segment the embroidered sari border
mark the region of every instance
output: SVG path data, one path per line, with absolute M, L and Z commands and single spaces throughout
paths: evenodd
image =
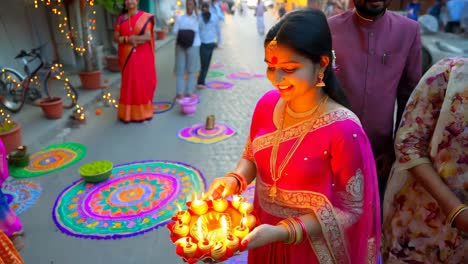
M 260 204 L 264 210 L 273 215 L 284 218 L 294 216 L 290 212 L 285 215 L 281 214 L 285 208 L 296 208 L 295 212 L 297 215 L 305 213 L 306 209 L 310 210 L 314 212 L 322 229 L 323 242 L 317 241 L 315 237 L 313 240 L 309 239 L 310 244 L 316 254 L 318 259 L 324 259 L 319 263 L 341 263 L 345 264 L 350 263 L 349 255 L 342 227 L 338 224 L 338 220 L 332 204 L 327 197 L 320 193 L 310 191 L 300 190 L 288 191 L 277 187 L 277 195 L 274 201 L 268 200 L 269 189 L 271 186 L 257 179 L 257 185 Z M 334 259 L 331 262 L 330 258 Z

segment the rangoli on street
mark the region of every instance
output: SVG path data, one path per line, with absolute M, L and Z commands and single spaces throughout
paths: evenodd
M 233 128 L 225 124 L 216 122 L 213 129 L 209 130 L 205 128 L 205 124 L 196 124 L 192 126 L 184 128 L 178 131 L 177 136 L 181 139 L 188 142 L 195 143 L 208 144 L 218 142 L 227 139 L 231 137 L 236 133 Z
M 236 72 L 238 73 L 233 73 L 228 75 L 227 77 L 231 79 L 244 80 L 248 80 L 256 78 L 262 78 L 266 76 L 262 74 L 257 74 L 246 72 Z
M 168 101 L 155 101 L 157 102 L 153 102 L 152 107 L 153 105 L 153 113 L 156 114 L 160 114 L 168 111 L 172 109 L 173 105 L 173 103 Z
M 219 90 L 223 90 L 232 88 L 234 85 L 233 83 L 222 81 L 209 81 L 206 83 L 206 87 L 210 89 Z
M 11 209 L 18 215 L 22 213 L 34 205 L 41 193 L 42 189 L 39 184 L 28 180 L 14 180 L 3 182 L 2 190 Z
M 204 192 L 205 184 L 201 171 L 187 164 L 169 161 L 143 161 L 115 166 L 109 179 L 103 182 L 95 184 L 86 183 L 80 179 L 69 186 L 59 195 L 53 209 L 53 219 L 62 232 L 72 236 L 97 239 L 114 239 L 138 235 L 151 230 L 167 223 L 178 209 L 177 205 L 183 204 L 190 199 L 192 192 L 199 193 Z
M 225 74 L 223 72 L 215 71 L 208 71 L 206 78 L 209 79 L 223 77 Z
M 71 143 L 62 143 L 51 145 L 41 151 L 31 155 L 29 165 L 23 168 L 11 166 L 9 168 L 10 175 L 16 178 L 24 178 L 40 176 L 49 173 L 65 168 L 74 164 L 81 160 L 86 155 L 86 148 L 83 144 L 69 142 Z

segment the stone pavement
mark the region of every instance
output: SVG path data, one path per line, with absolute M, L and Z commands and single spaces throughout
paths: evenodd
M 273 88 L 266 78 L 259 78 L 251 80 L 232 80 L 225 77 L 216 78 L 234 83 L 234 87 L 229 90 L 213 90 L 207 89 L 199 91 L 201 98 L 196 114 L 192 117 L 181 115 L 179 106 L 175 106 L 172 110 L 155 116 L 151 122 L 144 124 L 123 124 L 116 119 L 117 110 L 113 108 L 107 108 L 97 103 L 87 105 L 88 119 L 87 124 L 77 129 L 73 129 L 66 135 L 58 138 L 54 132 L 49 138 L 41 140 L 40 146 L 64 141 L 81 143 L 87 146 L 87 154 L 78 164 L 40 177 L 29 179 L 41 185 L 43 192 L 35 205 L 20 215 L 26 234 L 26 245 L 21 253 L 27 264 L 124 264 L 183 263 L 175 253 L 175 247 L 169 240 L 168 230 L 164 227 L 134 237 L 112 240 L 95 240 L 72 237 L 61 232 L 53 222 L 51 213 L 55 201 L 61 191 L 79 178 L 78 167 L 90 161 L 106 159 L 118 164 L 144 160 L 167 160 L 183 162 L 198 168 L 203 174 L 207 185 L 216 177 L 221 176 L 234 168 L 242 152 L 249 131 L 250 121 L 255 104 L 262 94 Z M 245 17 L 227 16 L 223 25 L 223 42 L 220 49 L 216 49 L 212 62 L 225 64 L 223 68 L 216 70 L 228 74 L 240 71 L 265 74 L 266 67 L 264 61 L 263 37 L 256 32 L 256 21 L 251 9 Z M 225 123 L 235 128 L 238 134 L 227 140 L 208 145 L 187 143 L 177 138 L 176 134 L 181 128 L 198 123 L 204 123 L 206 116 L 214 113 L 217 121 Z M 156 57 L 158 77 L 158 85 L 155 100 L 172 100 L 175 95 L 175 80 L 172 76 L 174 57 L 174 41 L 159 49 Z M 266 28 L 269 29 L 275 21 L 272 14 L 266 13 Z M 101 109 L 103 113 L 99 117 L 93 113 L 97 109 Z M 41 122 L 49 122 L 42 118 Z
M 48 141 L 53 137 L 65 137 L 70 131 L 70 129 L 66 129 L 69 125 L 69 117 L 72 113 L 74 109 L 64 109 L 64 114 L 61 119 L 49 120 L 44 117 L 40 108 L 34 105 L 26 103 L 19 113 L 12 114 L 12 119 L 20 123 L 22 127 L 22 142 L 31 150 L 39 150 Z M 102 89 L 87 90 L 80 87 L 81 85 L 76 69 L 65 69 L 66 74 L 69 78 L 71 83 L 77 91 L 79 96 L 78 104 L 82 106 L 86 109 L 101 99 Z M 120 88 L 121 73 L 111 72 L 105 69 L 102 72 L 102 80 L 105 86 L 110 91 L 118 97 L 118 92 Z M 163 40 L 156 40 L 156 53 L 174 40 L 174 36 L 169 35 Z M 87 115 L 94 114 L 87 111 Z

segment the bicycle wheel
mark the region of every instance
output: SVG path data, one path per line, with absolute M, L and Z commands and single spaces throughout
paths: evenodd
M 25 90 L 22 85 L 23 77 L 13 70 L 6 68 L 0 69 L 0 104 L 9 110 L 14 113 L 18 112 L 23 107 L 25 99 Z
M 48 96 L 53 97 L 58 97 L 62 98 L 63 103 L 63 107 L 67 109 L 71 108 L 77 105 L 78 94 L 73 86 L 69 81 L 68 78 L 59 78 L 52 76 L 48 79 L 47 86 L 47 92 Z

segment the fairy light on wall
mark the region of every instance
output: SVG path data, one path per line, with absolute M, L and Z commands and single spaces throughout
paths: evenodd
M 39 9 L 39 3 L 43 3 L 47 6 L 54 6 L 50 10 L 54 15 L 58 17 L 58 30 L 66 39 L 70 41 L 70 45 L 78 54 L 83 55 L 87 51 L 84 44 L 82 45 L 77 45 L 74 40 L 79 38 L 79 34 L 72 25 L 68 28 L 68 17 L 61 11 L 65 9 L 62 0 L 34 0 L 34 7 Z M 96 15 L 96 11 L 92 9 L 91 13 L 93 17 L 89 18 L 87 22 L 89 31 L 93 31 L 96 30 L 96 19 L 94 18 Z M 91 32 L 90 32 L 84 41 L 90 44 L 93 40 L 93 36 Z M 92 0 L 86 0 L 86 6 L 94 7 L 96 1 Z

